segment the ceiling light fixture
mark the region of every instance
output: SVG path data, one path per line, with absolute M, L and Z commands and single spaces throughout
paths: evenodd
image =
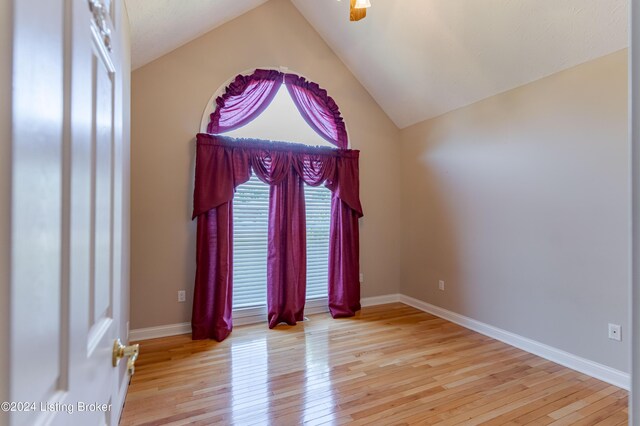
M 366 17 L 367 8 L 371 7 L 370 0 L 350 0 L 350 21 L 358 21 Z

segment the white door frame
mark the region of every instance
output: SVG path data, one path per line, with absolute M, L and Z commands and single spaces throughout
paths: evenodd
M 637 1 L 631 0 L 630 5 L 631 10 L 630 25 L 630 63 L 629 67 L 630 107 L 630 120 L 632 155 L 632 190 L 633 194 L 632 209 L 632 293 L 630 310 L 631 314 L 631 371 L 630 424 L 636 426 L 640 425 L 640 6 Z
M 9 190 L 11 183 L 11 109 L 12 99 L 11 95 L 12 73 L 12 39 L 13 27 L 12 23 L 13 9 L 12 0 L 0 0 L 0 59 L 0 112 L 0 341 L 5 342 L 9 341 L 10 295 L 9 289 L 10 273 L 10 217 L 9 210 L 11 195 Z M 9 353 L 7 349 L 0 351 L 0 402 L 9 400 Z M 0 413 L 0 426 L 8 425 L 7 417 Z

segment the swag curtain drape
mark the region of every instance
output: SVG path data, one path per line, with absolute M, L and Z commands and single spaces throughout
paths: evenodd
M 346 129 L 337 105 L 333 99 L 327 94 L 326 90 L 320 88 L 318 84 L 306 81 L 304 78 L 293 74 L 286 74 L 284 77 L 284 82 L 291 97 L 298 110 L 309 126 L 325 139 L 340 148 L 348 148 L 348 143 Z
M 224 133 L 242 127 L 254 119 L 269 106 L 282 84 L 285 84 L 290 95 L 299 112 L 310 127 L 326 140 L 340 148 L 346 149 L 348 145 L 346 128 L 338 107 L 334 100 L 317 84 L 294 74 L 285 74 L 275 70 L 258 69 L 251 75 L 238 75 L 226 89 L 224 94 L 216 99 L 216 110 L 211 114 L 207 132 L 211 134 Z
M 242 127 L 260 115 L 269 105 L 277 93 L 282 83 L 282 73 L 275 70 L 256 70 L 252 75 L 238 75 L 226 89 L 224 94 L 216 99 L 216 109 L 211 115 L 211 120 L 207 129 L 207 133 L 224 133 Z
M 198 133 L 193 218 L 198 218 L 197 264 L 192 323 L 193 339 L 212 338 L 221 342 L 232 330 L 232 278 L 233 244 L 232 201 L 235 188 L 249 179 L 252 171 L 264 182 L 271 185 L 268 256 L 268 302 L 269 324 L 271 328 L 281 322 L 292 324 L 302 319 L 305 299 L 306 267 L 305 259 L 306 239 L 303 183 L 315 186 L 323 184 L 333 192 L 329 255 L 329 308 L 333 317 L 353 316 L 360 307 L 358 233 L 358 218 L 363 215 L 359 197 L 358 162 L 359 151 L 254 140 L 238 139 Z

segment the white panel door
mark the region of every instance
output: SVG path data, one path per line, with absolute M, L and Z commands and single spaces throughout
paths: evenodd
M 126 370 L 112 367 L 112 350 L 120 325 L 121 268 L 123 169 L 121 120 L 116 120 L 116 112 L 121 112 L 118 75 L 122 52 L 115 18 L 122 4 L 120 0 L 15 0 L 12 185 L 11 356 L 10 397 L 16 408 L 8 413 L 11 425 L 116 425 L 120 415 L 119 382 Z
M 55 403 L 65 400 L 69 377 L 68 373 L 69 357 L 65 342 L 68 337 L 68 317 L 63 306 L 69 289 L 63 282 L 63 255 L 61 247 L 64 243 L 62 228 L 63 208 L 63 176 L 62 169 L 64 142 L 64 2 L 60 0 L 41 2 L 34 0 L 14 1 L 14 24 L 12 132 L 11 274 L 10 385 L 11 408 L 9 413 L 12 425 L 35 425 L 56 414 L 43 410 L 40 404 Z

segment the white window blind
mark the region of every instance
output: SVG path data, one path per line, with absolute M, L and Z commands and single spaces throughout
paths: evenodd
M 234 230 L 233 253 L 233 309 L 239 309 L 262 305 L 266 304 L 266 276 L 269 197 L 269 186 L 260 181 L 256 176 L 252 175 L 249 181 L 237 187 L 233 202 L 233 226 Z
M 266 275 L 267 251 L 269 195 L 269 186 L 260 181 L 254 174 L 250 180 L 236 189 L 233 204 L 234 238 L 233 279 L 234 283 L 233 296 L 233 310 L 266 305 Z M 307 233 L 307 299 L 327 297 L 328 275 L 328 252 L 331 198 L 331 192 L 323 186 L 317 187 L 305 186 L 306 221 Z
M 329 233 L 331 209 L 331 192 L 324 186 L 313 187 L 305 185 L 305 198 L 307 237 L 307 283 L 306 298 L 310 299 L 323 297 L 327 297 L 328 291 L 328 264 L 329 242 Z

